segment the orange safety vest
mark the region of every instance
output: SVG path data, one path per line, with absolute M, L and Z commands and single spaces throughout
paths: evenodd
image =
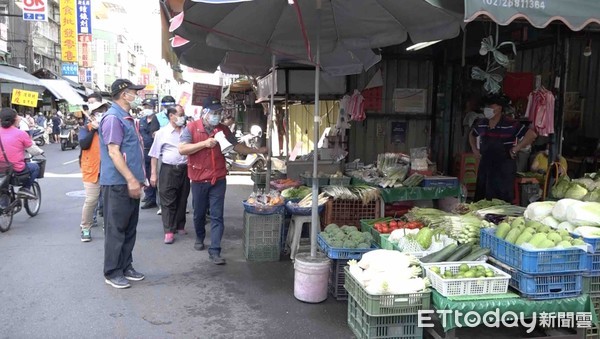
M 83 180 L 82 182 L 97 183 L 99 179 L 100 165 L 100 149 L 99 134 L 92 131 L 89 124 L 84 128 L 88 128 L 89 133 L 94 133 L 91 144 L 90 149 L 82 150 L 81 155 L 81 169 Z

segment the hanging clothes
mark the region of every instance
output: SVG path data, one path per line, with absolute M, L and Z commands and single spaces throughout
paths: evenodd
M 348 102 L 346 113 L 350 116 L 350 120 L 357 121 L 362 121 L 366 119 L 364 108 L 364 98 L 358 90 L 354 90 L 354 91 Z
M 528 97 L 528 103 L 525 115 L 532 123 L 536 133 L 541 136 L 547 136 L 554 133 L 554 118 L 555 98 L 553 93 L 541 86 L 539 89 L 532 92 Z

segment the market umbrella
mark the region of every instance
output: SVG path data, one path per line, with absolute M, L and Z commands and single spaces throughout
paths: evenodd
M 409 38 L 414 43 L 455 38 L 460 32 L 463 14 L 462 1 L 448 0 L 319 0 L 312 1 L 273 0 L 187 0 L 184 4 L 184 18 L 175 33 L 185 39 L 203 41 L 208 46 L 225 50 L 256 54 L 295 55 L 306 53 L 307 59 L 316 63 L 314 125 L 315 123 L 313 177 L 317 178 L 317 146 L 319 137 L 319 96 L 320 56 L 342 48 L 348 50 L 376 49 L 405 42 Z M 313 193 L 311 247 L 311 255 L 316 257 L 316 235 L 319 229 L 317 200 L 318 190 L 318 180 L 313 180 Z

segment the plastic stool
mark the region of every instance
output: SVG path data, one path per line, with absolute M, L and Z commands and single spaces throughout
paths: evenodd
M 300 246 L 300 241 L 302 233 L 302 229 L 305 224 L 312 225 L 312 216 L 294 215 L 291 218 L 287 238 L 287 243 L 290 249 L 290 257 L 293 262 Z M 320 225 L 320 218 L 318 222 Z

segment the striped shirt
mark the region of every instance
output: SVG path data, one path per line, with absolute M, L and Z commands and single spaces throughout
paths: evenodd
M 514 119 L 504 116 L 502 116 L 499 122 L 494 128 L 490 128 L 489 123 L 489 119 L 485 119 L 485 118 L 477 120 L 473 127 L 472 132 L 474 135 L 483 139 L 486 137 L 491 138 L 499 138 L 505 146 L 510 146 L 515 145 L 518 140 L 524 137 L 527 132 L 527 127 Z

